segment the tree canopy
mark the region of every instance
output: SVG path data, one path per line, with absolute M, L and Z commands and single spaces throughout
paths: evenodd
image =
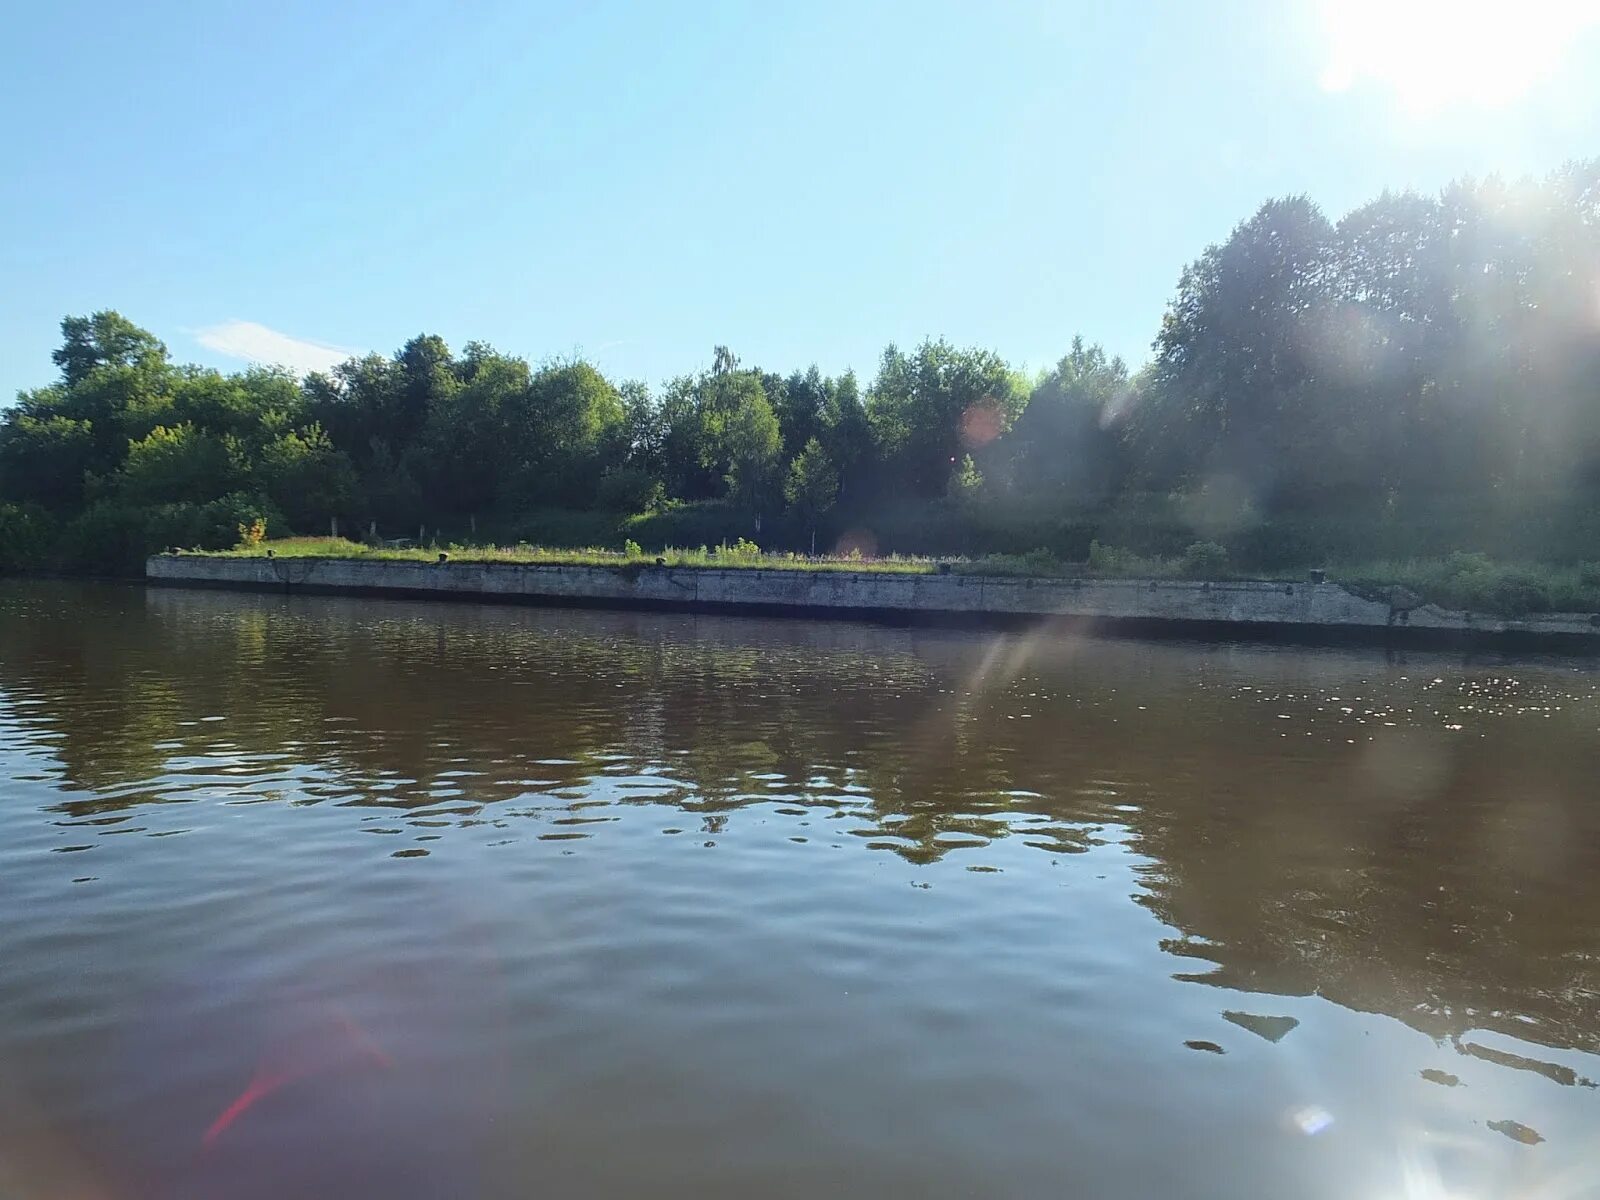
M 62 320 L 57 382 L 21 394 L 0 419 L 0 501 L 103 547 L 229 539 L 232 515 L 255 514 L 280 530 L 435 528 L 547 510 L 630 513 L 679 505 L 720 505 L 737 526 L 801 546 L 824 524 L 887 527 L 870 515 L 895 506 L 984 515 L 985 530 L 1036 530 L 1041 541 L 1062 537 L 1077 515 L 1164 497 L 1178 506 L 1209 496 L 1268 517 L 1386 504 L 1389 510 L 1556 495 L 1585 506 L 1600 500 L 1600 160 L 1572 164 L 1544 179 L 1460 181 L 1437 195 L 1386 193 L 1333 222 L 1306 196 L 1272 199 L 1183 269 L 1143 370 L 1076 336 L 1058 362 L 1031 380 L 994 350 L 930 338 L 910 350 L 887 346 L 869 385 L 810 366 L 778 373 L 745 363 L 727 346 L 714 346 L 709 365 L 659 384 L 611 379 L 582 357 L 531 363 L 475 341 L 455 351 L 438 336 L 419 333 L 391 355 L 366 354 L 304 379 L 260 367 L 232 374 L 174 363 L 159 339 L 112 310 Z

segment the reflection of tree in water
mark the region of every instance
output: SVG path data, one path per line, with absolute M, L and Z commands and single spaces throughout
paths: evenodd
M 1483 1028 L 1544 1044 L 1600 1051 L 1600 926 L 1584 914 L 1600 913 L 1600 876 L 1591 869 L 1600 840 L 1600 810 L 1586 801 L 1597 764 L 1585 741 L 1570 741 L 1558 752 L 1548 722 L 1500 722 L 1493 740 L 1452 737 L 1440 730 L 1388 730 L 1362 750 L 1334 744 L 1274 763 L 1271 771 L 1238 771 L 1250 750 L 1245 731 L 1217 740 L 1194 762 L 1189 802 L 1166 811 L 1154 804 L 1135 820 L 1134 847 L 1150 858 L 1142 901 L 1182 934 L 1166 944 L 1171 953 L 1196 960 L 1194 970 L 1178 976 L 1241 991 L 1327 997 L 1349 1008 L 1391 1014 L 1438 1038 Z M 1373 778 L 1372 763 L 1403 778 Z
M 1086 849 L 1113 827 L 1139 857 L 1140 900 L 1174 930 L 1167 949 L 1195 963 L 1183 976 L 1242 991 L 1323 996 L 1350 1007 L 1391 1014 L 1441 1037 L 1485 1028 L 1552 1045 L 1597 1048 L 1600 882 L 1591 868 L 1600 840 L 1600 810 L 1586 803 L 1598 762 L 1592 689 L 1534 719 L 1494 718 L 1491 738 L 1447 732 L 1425 678 L 1461 674 L 1460 663 L 1387 669 L 1381 655 L 1007 638 L 834 624 L 210 595 L 64 589 L 0 625 L 0 688 L 33 742 L 48 740 L 64 780 L 62 810 L 81 820 L 156 799 L 268 795 L 404 812 L 406 821 L 504 823 L 531 816 L 552 823 L 552 836 L 581 836 L 609 805 L 670 805 L 693 815 L 707 836 L 724 833 L 751 804 L 836 816 L 828 831 L 922 865 L 1014 835 L 1055 855 Z
M 456 610 L 351 604 L 293 605 L 257 598 L 152 592 L 149 610 L 101 612 L 86 626 L 79 611 L 11 626 L 4 645 L 5 684 L 15 695 L 32 686 L 53 701 L 32 718 L 54 733 L 71 813 L 107 812 L 152 798 L 185 798 L 187 763 L 201 764 L 193 785 L 217 787 L 219 765 L 238 771 L 239 789 L 299 759 L 315 768 L 288 782 L 301 799 L 385 808 L 469 811 L 511 800 L 525 810 L 561 808 L 599 788 L 616 801 L 667 802 L 700 813 L 778 800 L 839 809 L 872 824 L 918 862 L 938 858 L 943 835 L 1004 836 L 1007 822 L 980 818 L 973 809 L 1009 807 L 984 797 L 1010 786 L 1004 763 L 949 736 L 950 722 L 929 703 L 930 675 L 909 634 L 807 626 L 807 637 L 739 641 L 724 623 L 565 613 L 556 632 L 524 610 Z

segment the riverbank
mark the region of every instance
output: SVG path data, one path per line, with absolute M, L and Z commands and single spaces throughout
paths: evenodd
M 1414 644 L 1515 644 L 1556 649 L 1600 650 L 1600 613 L 1548 613 L 1513 619 L 1438 607 L 1400 589 L 1360 594 L 1336 583 L 1146 579 L 1043 578 L 837 570 L 822 572 L 749 567 L 732 569 L 643 565 L 611 566 L 485 562 L 468 563 L 247 556 L 157 555 L 146 560 L 146 580 L 152 584 L 281 591 L 293 594 L 345 594 L 487 600 L 545 604 L 742 612 L 767 615 L 835 616 L 898 621 L 1029 623 L 1047 621 L 1113 632 L 1375 641 Z

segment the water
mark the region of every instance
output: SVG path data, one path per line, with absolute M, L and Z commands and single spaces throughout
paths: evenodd
M 1600 1196 L 1600 695 L 1594 663 L 1135 642 L 824 623 L 271 597 L 12 582 L 0 595 L 0 1194 L 75 1197 L 487 1196 Z

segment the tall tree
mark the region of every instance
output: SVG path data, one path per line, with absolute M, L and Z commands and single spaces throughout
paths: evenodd
M 909 356 L 891 344 L 883 353 L 878 375 L 868 396 L 867 411 L 894 480 L 926 498 L 943 494 L 960 456 L 988 444 L 1007 431 L 1026 406 L 1029 392 L 1025 382 L 994 352 L 981 349 L 957 349 L 944 340 L 924 342 Z
M 840 486 L 838 473 L 816 438 L 811 438 L 791 463 L 785 485 L 785 498 L 810 532 L 811 553 L 815 556 L 817 525 L 820 517 L 831 509 L 837 500 Z
M 730 493 L 738 503 L 753 512 L 756 532 L 761 530 L 763 512 L 772 501 L 778 482 L 781 442 L 777 419 L 758 385 L 745 393 L 737 407 L 729 413 L 721 435 L 729 465 L 727 479 Z
M 1302 196 L 1267 202 L 1220 246 L 1213 246 L 1185 270 L 1158 335 L 1149 388 L 1134 421 L 1147 477 L 1161 487 L 1223 474 L 1240 479 L 1252 493 L 1271 499 L 1279 487 L 1291 488 L 1307 480 L 1305 469 L 1322 444 L 1321 418 L 1331 415 L 1319 409 L 1317 337 L 1331 326 L 1334 230 L 1316 206 Z
M 1117 431 L 1130 401 L 1131 385 L 1125 362 L 1075 336 L 1068 353 L 1034 387 L 1028 405 L 997 449 L 1007 483 L 1017 491 L 1065 504 L 1097 503 L 1106 499 L 1120 487 L 1124 468 L 1122 444 Z
M 63 383 L 70 388 L 82 383 L 97 369 L 108 366 L 153 368 L 166 365 L 167 348 L 153 335 L 137 326 L 114 310 L 103 310 L 86 317 L 69 315 L 61 323 L 63 343 L 51 356 L 61 370 Z

